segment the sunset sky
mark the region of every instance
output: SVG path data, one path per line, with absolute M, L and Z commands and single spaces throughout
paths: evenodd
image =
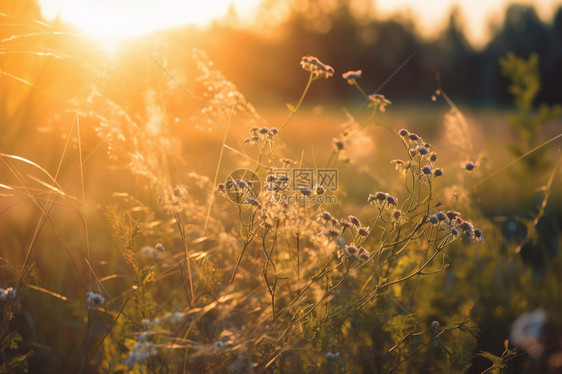
M 109 37 L 113 38 L 133 36 L 172 26 L 180 26 L 190 23 L 204 26 L 212 20 L 224 17 L 230 4 L 234 5 L 241 20 L 248 21 L 252 19 L 253 11 L 260 0 L 40 0 L 45 16 L 51 18 L 58 14 L 66 21 L 89 33 L 99 37 Z M 415 19 L 422 34 L 430 36 L 443 27 L 443 23 L 453 6 L 457 5 L 461 10 L 466 33 L 472 43 L 482 46 L 488 35 L 488 25 L 490 21 L 501 22 L 503 9 L 510 0 L 473 0 L 469 1 L 449 0 L 375 0 L 375 9 L 383 16 L 390 16 L 398 12 L 409 14 Z M 554 9 L 562 4 L 562 0 L 551 0 L 531 1 L 525 0 L 517 3 L 533 4 L 543 20 L 551 21 Z

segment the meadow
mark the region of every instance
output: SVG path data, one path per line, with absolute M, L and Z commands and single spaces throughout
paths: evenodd
M 276 100 L 242 93 L 202 49 L 187 47 L 174 52 L 174 44 L 156 38 L 108 51 L 79 35 L 46 31 L 31 19 L 27 26 L 41 31 L 9 30 L 0 41 L 1 96 L 0 101 L 0 372 L 136 373 L 491 373 L 560 372 L 562 368 L 562 264 L 559 257 L 562 192 L 560 185 L 560 106 L 535 107 L 538 73 L 532 58 L 506 57 L 501 62 L 515 101 L 511 107 L 463 107 L 437 83 L 421 104 L 364 90 L 360 71 L 334 71 L 329 61 L 305 54 L 282 73 L 300 75 L 302 96 Z M 342 101 L 322 97 L 323 85 L 334 79 L 350 97 Z

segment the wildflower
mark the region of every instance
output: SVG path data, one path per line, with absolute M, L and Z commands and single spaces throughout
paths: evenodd
M 433 171 L 432 171 L 431 167 L 427 166 L 425 166 L 422 168 L 422 172 L 426 175 L 431 175 Z
M 260 209 L 262 208 L 262 206 L 260 202 L 257 199 L 249 197 L 246 200 L 247 203 Z
M 326 236 L 333 238 L 337 238 L 339 235 L 339 231 L 335 229 L 332 228 L 332 229 L 327 230 L 325 233 Z
M 317 195 L 321 195 L 324 194 L 325 190 L 325 188 L 321 185 L 316 185 L 315 187 L 315 191 Z
M 451 234 L 455 236 L 457 236 L 459 233 L 457 229 L 456 228 L 452 228 L 451 230 Z
M 342 75 L 343 79 L 347 80 L 348 85 L 352 85 L 357 81 L 355 80 L 361 78 L 362 72 L 362 70 L 357 70 L 355 71 L 349 71 L 343 74 Z
M 381 201 L 387 200 L 386 199 L 387 197 L 387 193 L 381 192 L 377 192 L 374 196 L 375 199 Z
M 321 77 L 328 78 L 332 77 L 334 73 L 334 69 L 330 66 L 323 63 L 317 58 L 312 56 L 303 56 L 300 63 L 303 70 L 307 71 L 313 74 L 314 77 Z
M 409 131 L 408 130 L 403 128 L 404 129 L 399 130 L 399 135 L 403 137 L 406 137 L 410 135 Z
M 432 328 L 436 329 L 440 326 L 439 322 L 435 320 L 435 321 L 432 322 L 431 325 Z
M 393 205 L 397 205 L 398 203 L 398 199 L 388 194 L 386 198 L 386 200 L 389 204 Z
M 166 210 L 170 211 L 181 211 L 185 207 L 188 196 L 188 187 L 181 185 L 171 188 L 167 188 L 159 198 L 160 201 Z
M 543 344 L 540 341 L 543 329 L 547 319 L 547 315 L 545 311 L 541 309 L 529 313 L 525 313 L 519 316 L 514 322 L 511 329 L 510 339 L 511 339 L 513 343 L 519 346 L 528 352 L 533 358 L 538 358 L 542 355 L 544 348 Z
M 158 243 L 155 245 L 155 249 L 161 252 L 164 252 L 165 250 L 165 248 L 162 243 Z
M 468 171 L 470 171 L 474 170 L 475 166 L 476 166 L 474 162 L 470 161 L 469 161 L 464 164 L 464 168 Z
M 312 193 L 312 189 L 305 187 L 299 187 L 299 191 L 300 191 L 302 195 L 306 196 L 310 196 Z
M 357 227 L 360 227 L 361 225 L 361 224 L 358 218 L 354 216 L 351 215 L 348 217 L 351 223 Z
M 332 228 L 328 230 L 327 235 L 333 238 L 335 238 L 339 236 L 339 234 L 338 230 Z
M 409 137 L 410 140 L 415 141 L 422 139 L 416 134 L 414 133 L 409 133 L 408 137 Z
M 355 257 L 358 251 L 358 249 L 354 246 L 350 245 L 346 245 L 345 248 L 346 251 L 350 256 Z
M 473 227 L 471 223 L 467 221 L 462 221 L 459 226 L 463 231 L 472 231 L 473 229 Z
M 362 247 L 359 248 L 359 252 L 358 254 L 361 259 L 366 260 L 369 258 L 369 253 Z
M 216 192 L 221 193 L 225 193 L 226 191 L 226 187 L 224 183 L 220 183 L 217 185 Z
M 380 112 L 385 112 L 386 110 L 386 106 L 391 104 L 391 101 L 390 101 L 384 97 L 386 96 L 379 94 L 373 94 L 368 96 L 371 101 Z
M 328 352 L 324 354 L 327 359 L 333 359 L 340 356 L 340 352 L 334 352 L 336 353 Z
M 278 128 L 274 127 L 273 127 L 269 129 L 269 134 L 273 135 L 277 135 L 278 133 Z
M 483 236 L 482 232 L 478 229 L 474 229 L 474 235 L 475 239 L 482 241 L 483 240 Z
M 429 151 L 428 150 L 425 146 L 418 146 L 417 149 L 418 153 L 422 155 L 424 155 L 428 154 Z
M 409 153 L 411 157 L 415 157 L 417 154 L 417 150 L 415 149 L 411 149 L 410 148 Z
M 397 209 L 395 211 L 394 209 L 393 216 L 395 219 L 399 219 L 402 214 L 401 210 Z
M 222 341 L 219 340 L 215 342 L 214 341 L 213 345 L 218 348 L 220 349 L 224 349 L 226 348 L 226 344 Z
M 439 221 L 445 221 L 447 218 L 446 214 L 442 212 L 437 212 L 436 215 Z
M 358 230 L 358 234 L 361 236 L 364 236 L 365 237 L 369 235 L 369 230 L 367 228 L 363 227 L 362 227 Z
M 452 221 L 459 217 L 460 215 L 460 213 L 455 211 L 449 211 L 445 213 L 447 214 L 446 215 L 449 220 Z
M 270 130 L 266 127 L 262 127 L 258 130 L 260 134 L 264 135 L 268 133 L 269 131 Z
M 347 228 L 351 227 L 351 222 L 341 219 L 340 221 L 339 219 L 339 223 L 344 229 Z
M 429 220 L 431 224 L 437 224 L 439 221 L 438 217 L 436 215 L 432 215 L 428 217 Z
M 137 342 L 133 348 L 128 358 L 123 362 L 126 364 L 132 369 L 136 364 L 141 364 L 149 358 L 158 354 L 156 346 L 152 342 L 146 341 Z
M 0 301 L 8 300 L 12 300 L 16 298 L 16 290 L 15 290 L 11 287 L 10 287 L 6 289 L 5 290 L 1 288 L 0 289 Z
M 437 177 L 442 176 L 443 174 L 443 173 L 442 169 L 438 168 L 434 171 L 434 175 Z
M 94 309 L 105 304 L 105 300 L 103 296 L 100 295 L 93 292 L 87 292 L 87 306 L 86 306 L 88 310 Z
M 338 140 L 334 142 L 334 144 L 337 150 L 339 151 L 343 150 L 344 146 L 344 143 L 340 140 Z
M 147 257 L 147 258 L 151 258 L 155 259 L 158 258 L 160 253 L 159 252 L 155 247 L 149 246 L 144 246 L 140 249 L 139 254 L 140 254 Z
M 434 152 L 432 152 L 429 156 L 430 161 L 435 162 L 437 159 L 437 154 Z
M 321 216 L 321 218 L 328 222 L 330 222 L 335 218 L 328 212 L 323 212 Z
M 163 317 L 166 319 L 171 321 L 175 323 L 181 323 L 184 321 L 184 317 L 182 313 L 177 311 L 173 313 L 168 313 Z

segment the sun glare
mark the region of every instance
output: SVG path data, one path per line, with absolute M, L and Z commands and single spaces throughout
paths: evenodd
M 239 21 L 251 21 L 254 14 L 254 10 L 261 0 L 40 0 L 44 16 L 49 19 L 59 17 L 64 21 L 93 36 L 111 41 L 117 41 L 124 38 L 133 37 L 172 27 L 190 24 L 206 27 L 211 21 L 226 17 L 230 6 L 234 6 Z M 483 45 L 489 36 L 489 22 L 499 16 L 511 0 L 474 0 L 469 3 L 452 0 L 440 0 L 429 2 L 422 0 L 380 0 L 375 3 L 378 14 L 382 16 L 391 16 L 396 12 L 405 12 L 416 18 L 423 36 L 433 36 L 442 30 L 449 13 L 453 6 L 458 6 L 465 25 L 465 31 L 470 41 L 477 45 Z M 531 0 L 520 0 L 519 3 L 533 4 L 544 19 L 549 18 L 556 4 L 560 4 L 560 0 L 542 0 L 539 5 Z
M 204 26 L 215 20 L 226 16 L 229 6 L 233 2 L 229 0 L 192 0 L 186 1 L 166 0 L 41 0 L 43 15 L 50 20 L 58 16 L 64 21 L 91 35 L 99 38 L 118 39 L 132 37 L 150 33 L 154 31 L 189 24 Z M 243 0 L 234 2 L 235 8 L 239 14 L 248 14 L 259 0 Z

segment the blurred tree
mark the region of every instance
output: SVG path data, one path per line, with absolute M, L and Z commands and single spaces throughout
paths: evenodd
M 562 74 L 560 74 L 560 66 L 562 66 L 562 6 L 557 9 L 551 25 L 548 29 L 549 33 L 548 45 L 541 56 L 541 67 L 540 65 L 542 89 L 539 95 L 539 101 L 549 104 L 562 103 Z
M 459 8 L 454 7 L 449 14 L 449 21 L 443 32 L 439 36 L 435 42 L 428 43 L 423 53 L 424 61 L 424 71 L 428 72 L 437 71 L 440 75 L 443 88 L 452 96 L 458 99 L 462 99 L 474 101 L 478 96 L 478 91 L 477 80 L 474 79 L 477 73 L 478 69 L 476 62 L 476 54 L 466 38 L 463 31 L 461 13 Z
M 483 74 L 480 78 L 482 98 L 488 101 L 506 103 L 511 102 L 511 98 L 507 91 L 508 81 L 501 74 L 496 61 L 510 51 L 520 57 L 527 58 L 534 52 L 538 54 L 541 60 L 548 58 L 548 30 L 544 23 L 539 19 L 533 6 L 521 5 L 510 5 L 506 11 L 503 25 L 496 32 L 480 56 L 480 62 Z

